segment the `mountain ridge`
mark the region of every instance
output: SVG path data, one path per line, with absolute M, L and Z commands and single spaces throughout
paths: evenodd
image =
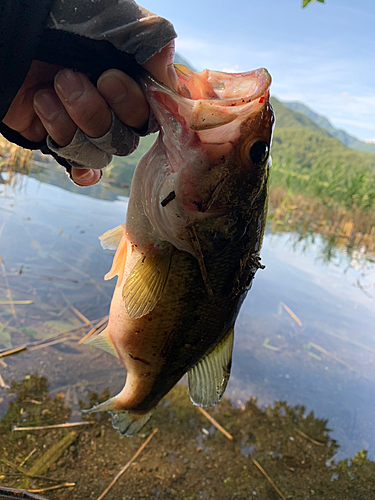
M 290 108 L 276 98 L 272 96 L 271 101 L 276 117 L 276 125 L 273 138 L 272 153 L 273 161 L 278 164 L 293 164 L 308 168 L 318 164 L 325 165 L 340 164 L 349 169 L 353 166 L 362 166 L 375 171 L 375 153 L 362 151 L 349 147 L 325 129 L 319 126 L 303 113 Z
M 303 114 L 320 127 L 324 129 L 341 142 L 349 147 L 359 151 L 375 153 L 375 144 L 362 141 L 346 132 L 345 130 L 339 129 L 333 126 L 329 119 L 317 113 L 303 103 L 296 101 L 279 101 L 285 106 L 295 111 Z

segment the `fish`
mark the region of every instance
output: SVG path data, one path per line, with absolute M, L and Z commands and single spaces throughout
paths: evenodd
M 187 372 L 189 392 L 193 404 L 204 407 L 217 404 L 225 392 L 231 369 L 235 321 L 257 270 L 262 267 L 260 253 L 266 221 L 271 139 L 275 118 L 269 101 L 271 77 L 265 68 L 243 73 L 230 73 L 207 70 L 197 73 L 182 65 L 176 65 L 179 87 L 177 92 L 148 75 L 143 81 L 143 90 L 160 128 L 159 135 L 151 148 L 140 160 L 134 172 L 125 223 L 104 233 L 100 238 L 103 249 L 116 250 L 111 268 L 104 279 L 118 278 L 111 303 L 108 326 L 102 333 L 86 340 L 87 344 L 103 349 L 118 357 L 127 372 L 125 385 L 117 395 L 86 411 L 91 412 L 109 411 L 113 426 L 123 436 L 134 436 L 145 425 L 158 403 Z

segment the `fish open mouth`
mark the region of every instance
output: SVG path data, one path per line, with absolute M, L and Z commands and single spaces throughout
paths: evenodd
M 167 110 L 190 130 L 196 131 L 212 129 L 231 122 L 237 118 L 242 117 L 255 111 L 268 102 L 271 77 L 266 69 L 262 68 L 244 73 L 229 73 L 207 70 L 197 73 L 182 65 L 175 65 L 179 84 L 179 91 L 177 92 L 149 77 L 146 85 L 150 103 L 156 115 L 160 105 Z M 156 117 L 162 122 L 162 115 Z M 154 108 L 152 103 L 157 104 Z
M 186 67 L 181 65 L 175 65 L 176 70 L 180 87 L 180 95 L 195 100 L 199 100 L 212 101 L 212 105 L 227 106 L 240 106 L 249 103 L 258 99 L 265 95 L 271 84 L 271 76 L 265 68 L 257 69 L 249 72 L 241 73 L 231 73 L 205 70 L 199 73 L 194 73 Z

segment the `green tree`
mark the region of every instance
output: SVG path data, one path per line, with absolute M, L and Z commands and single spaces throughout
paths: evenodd
M 316 0 L 307 0 L 302 0 L 302 8 L 305 8 L 308 4 L 312 4 L 315 3 Z M 322 3 L 325 3 L 325 0 L 317 0 L 318 1 Z

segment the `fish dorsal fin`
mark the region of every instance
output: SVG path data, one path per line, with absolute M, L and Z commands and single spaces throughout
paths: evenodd
M 117 352 L 109 336 L 108 329 L 105 329 L 104 331 L 97 335 L 89 338 L 85 341 L 82 343 L 90 345 L 103 350 L 117 357 L 119 357 Z
M 232 360 L 232 355 L 234 336 L 234 327 L 231 327 L 228 333 L 222 341 L 206 356 L 191 369 L 188 373 L 188 382 L 190 399 L 195 405 L 203 407 L 212 406 L 219 402 L 226 388 L 229 379 Z
M 110 230 L 109 230 L 100 236 L 99 237 L 100 242 L 103 249 L 116 250 L 118 247 L 123 236 L 125 232 L 125 224 L 122 224 Z
M 144 256 L 138 260 L 126 281 L 123 288 L 122 294 L 127 311 L 130 317 L 135 319 L 143 316 L 152 311 L 162 296 L 169 273 L 171 262 L 171 248 L 163 250 L 150 249 Z

